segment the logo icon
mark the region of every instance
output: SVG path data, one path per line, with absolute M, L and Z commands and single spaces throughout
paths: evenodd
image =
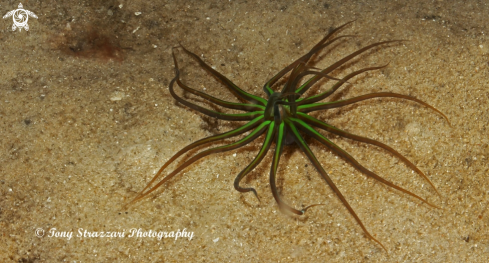
M 3 16 L 4 19 L 9 17 L 12 16 L 13 20 L 12 31 L 14 31 L 18 28 L 19 28 L 19 32 L 24 28 L 27 32 L 29 29 L 29 27 L 27 23 L 28 22 L 28 18 L 29 16 L 37 19 L 38 17 L 33 12 L 23 9 L 23 5 L 19 2 L 18 9 L 9 12 Z

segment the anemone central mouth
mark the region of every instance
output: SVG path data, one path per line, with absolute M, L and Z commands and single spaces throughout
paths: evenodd
M 273 118 L 280 123 L 286 116 L 290 116 L 291 114 L 291 109 L 290 105 L 294 105 L 296 103 L 294 102 L 290 102 L 283 94 L 279 92 L 274 92 L 276 93 L 271 94 L 267 102 L 267 103 L 264 115 L 265 115 L 265 119 L 271 119 Z

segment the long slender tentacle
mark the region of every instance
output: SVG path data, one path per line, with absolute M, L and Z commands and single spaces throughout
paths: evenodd
M 272 193 L 280 209 L 290 212 L 297 215 L 303 215 L 306 210 L 311 207 L 316 205 L 309 206 L 302 210 L 298 210 L 290 206 L 283 201 L 280 196 L 277 189 L 276 184 L 276 175 L 278 168 L 279 162 L 282 152 L 284 144 L 285 136 L 284 138 L 285 128 L 285 122 L 280 123 L 277 128 L 276 142 L 276 146 L 272 161 L 269 180 Z
M 298 125 L 299 129 L 323 144 L 329 148 L 334 152 L 347 161 L 357 169 L 366 175 L 373 178 L 378 181 L 384 184 L 400 191 L 413 197 L 418 199 L 423 202 L 433 207 L 440 208 L 432 204 L 423 198 L 403 188 L 398 186 L 387 180 L 381 177 L 375 173 L 369 170 L 362 165 L 354 158 L 349 154 L 338 146 L 332 142 L 316 131 L 306 123 L 299 119 L 295 118 L 291 120 Z
M 295 84 L 299 83 L 301 79 L 305 76 L 310 75 L 320 75 L 331 80 L 342 81 L 342 79 L 336 78 L 326 74 L 319 71 L 315 71 L 309 70 L 308 71 L 304 71 L 299 74 L 295 79 Z M 297 85 L 292 85 L 295 86 Z M 295 92 L 297 93 L 296 90 Z
M 307 98 L 302 99 L 298 101 L 298 105 L 309 104 L 311 104 L 322 100 L 326 98 L 332 94 L 350 79 L 362 73 L 369 71 L 377 70 L 385 67 L 389 64 L 385 64 L 387 65 L 376 67 L 371 67 L 362 69 L 351 73 L 346 76 L 339 81 L 326 91 L 320 94 L 314 95 Z M 301 87 L 307 84 L 303 84 L 296 92 L 301 89 Z
M 307 63 L 313 55 L 317 53 L 334 42 L 340 39 L 350 37 L 355 37 L 351 35 L 346 35 L 344 36 L 340 36 L 335 38 L 330 41 L 312 49 L 305 55 L 292 63 L 278 73 L 267 82 L 266 83 L 263 88 L 267 95 L 270 96 L 274 92 L 271 88 L 278 80 L 294 68 L 298 66 L 299 63 Z M 326 74 L 324 74 L 324 77 L 337 80 L 337 79 L 333 78 Z
M 253 103 L 259 104 L 265 106 L 267 102 L 266 100 L 260 97 L 251 94 L 246 92 L 233 83 L 233 82 L 223 75 L 215 70 L 203 61 L 200 57 L 186 49 L 186 48 L 180 45 L 181 48 L 190 56 L 197 61 L 200 66 L 209 72 L 217 78 L 234 94 L 240 98 Z
M 217 135 L 206 137 L 188 145 L 179 151 L 170 158 L 158 171 L 152 179 L 146 186 L 135 198 L 137 198 L 145 192 L 145 190 L 149 188 L 157 179 L 162 173 L 165 168 L 167 167 L 182 155 L 193 149 L 206 144 L 220 140 L 227 139 L 244 133 L 255 128 L 263 122 L 263 116 L 261 116 L 256 118 L 248 123 L 238 128 L 225 133 L 222 133 Z
M 197 154 L 190 158 L 166 176 L 158 183 L 147 191 L 138 195 L 135 199 L 132 200 L 129 204 L 133 203 L 143 198 L 151 193 L 167 181 L 171 179 L 181 171 L 193 163 L 202 158 L 211 154 L 219 153 L 229 151 L 240 147 L 249 143 L 254 140 L 264 132 L 271 122 L 272 121 L 266 121 L 261 124 L 247 136 L 240 140 L 230 144 L 208 149 Z
M 263 114 L 263 111 L 257 111 L 245 113 L 235 114 L 228 114 L 215 111 L 204 108 L 195 104 L 189 102 L 183 99 L 176 94 L 174 90 L 174 83 L 179 79 L 180 73 L 175 55 L 173 52 L 173 57 L 175 65 L 175 77 L 171 81 L 169 85 L 170 94 L 179 102 L 186 106 L 209 116 L 214 117 L 218 119 L 235 121 L 246 120 L 251 120 Z
M 305 70 L 313 67 L 309 66 L 306 66 L 306 64 L 312 56 L 335 41 L 342 38 L 349 37 L 353 37 L 348 35 L 349 36 L 341 36 L 336 38 L 318 47 L 313 47 L 310 52 L 299 59 L 290 65 L 291 68 L 287 71 L 283 72 L 286 68 L 277 74 L 273 79 L 272 85 L 276 81 L 275 77 L 282 77 L 286 73 L 292 69 L 292 72 L 288 79 L 287 83 L 284 86 L 281 92 L 283 93 L 292 92 L 299 81 L 306 75 L 312 74 L 316 75 L 320 75 L 323 77 L 334 80 L 340 81 L 340 79 L 335 78 L 328 75 L 326 73 L 310 71 Z
M 209 95 L 205 93 L 201 92 L 189 87 L 182 82 L 179 77 L 179 73 L 177 75 L 178 78 L 176 80 L 178 85 L 183 89 L 193 94 L 201 97 L 216 104 L 227 108 L 248 111 L 258 111 L 263 110 L 266 108 L 264 106 L 253 104 L 235 103 L 222 100 Z M 175 54 L 173 50 L 172 51 L 172 55 L 174 60 L 175 68 L 179 71 L 178 62 L 177 62 Z
M 263 159 L 266 155 L 273 141 L 276 131 L 274 122 L 271 122 L 268 128 L 268 131 L 264 141 L 262 147 L 252 162 L 237 175 L 234 182 L 234 188 L 238 191 L 243 193 L 251 191 L 254 193 L 258 200 L 260 200 L 256 191 L 254 188 L 244 188 L 239 185 L 241 180 L 259 164 L 260 164 Z
M 251 120 L 263 114 L 263 111 L 258 111 L 243 113 L 235 114 L 231 114 L 223 113 L 207 109 L 187 101 L 178 96 L 174 91 L 173 84 L 174 86 L 175 78 L 170 83 L 170 88 L 169 86 L 170 93 L 178 102 L 190 108 L 200 112 L 208 116 L 223 120 L 238 121 Z
M 294 69 L 289 77 L 288 81 L 287 82 L 281 92 L 282 94 L 291 93 L 295 93 L 298 98 L 301 94 L 296 92 L 296 87 L 303 77 L 309 75 L 319 75 L 326 78 L 333 80 L 340 81 L 344 81 L 341 83 L 343 83 L 347 82 L 341 79 L 335 78 L 319 71 L 317 71 L 305 70 L 311 67 L 309 67 L 301 62 Z
M 291 75 L 292 81 L 284 86 L 286 86 L 282 92 L 274 92 L 269 98 L 269 102 L 264 112 L 270 112 L 271 106 L 276 104 L 289 105 L 290 107 L 289 112 L 293 115 L 295 115 L 297 108 L 297 102 L 303 99 L 298 98 L 302 95 L 296 92 L 292 92 L 288 91 L 291 87 L 295 87 L 299 80 L 296 79 L 300 78 L 306 75 L 323 75 L 328 78 L 339 80 L 340 83 L 333 91 L 337 89 L 341 84 L 346 83 L 346 80 L 337 79 L 329 76 L 321 72 L 305 71 L 296 76 L 295 71 Z M 357 72 L 351 74 L 358 74 L 365 71 L 371 69 L 364 69 Z M 350 78 L 348 76 L 343 79 Z M 286 100 L 282 100 L 283 98 L 287 98 Z
M 385 92 L 379 92 L 377 93 L 372 93 L 352 98 L 344 100 L 337 101 L 331 102 L 301 105 L 298 108 L 299 111 L 305 113 L 320 110 L 336 108 L 348 105 L 365 100 L 369 99 L 378 98 L 399 98 L 416 102 L 438 113 L 444 117 L 446 121 L 450 124 L 448 117 L 438 110 L 432 106 L 418 99 L 405 95 L 395 93 Z
M 288 79 L 281 92 L 282 94 L 285 93 L 293 92 L 295 89 L 294 84 L 296 84 L 296 80 L 298 75 L 306 68 L 305 63 L 301 61 L 292 71 L 291 74 Z
M 214 97 L 189 87 L 183 83 L 180 79 L 177 79 L 177 84 L 183 89 L 191 93 L 207 100 L 216 104 L 230 109 L 234 109 L 246 111 L 258 111 L 263 110 L 266 108 L 264 106 L 253 104 L 237 103 L 225 101 Z
M 350 36 L 341 36 L 336 38 L 332 40 L 327 43 L 325 43 L 330 37 L 343 28 L 355 21 L 350 21 L 336 28 L 330 32 L 313 47 L 309 52 L 292 63 L 283 69 L 268 81 L 266 83 L 263 89 L 269 97 L 273 92 L 271 88 L 277 81 L 295 67 L 298 63 L 302 62 L 307 63 L 312 56 L 324 48 L 328 46 L 332 43 L 339 39 L 347 37 L 352 37 Z
M 296 140 L 296 142 L 312 163 L 318 172 L 327 183 L 330 187 L 335 193 L 362 229 L 366 235 L 377 243 L 383 248 L 387 251 L 383 244 L 372 236 L 363 224 L 361 220 L 340 191 L 319 162 L 303 138 L 300 134 L 293 122 L 287 119 L 286 121 L 288 125 Z
M 180 78 L 177 78 L 177 84 L 183 89 L 193 94 L 201 97 L 216 104 L 227 108 L 248 111 L 257 111 L 264 110 L 264 106 L 254 104 L 236 103 L 226 101 L 216 98 L 205 93 L 201 92 L 189 87 L 182 82 L 181 82 Z M 175 57 L 175 53 L 173 51 L 172 53 L 174 60 L 175 66 L 178 70 L 179 69 L 177 61 Z
M 320 72 L 327 74 L 331 72 L 350 60 L 359 55 L 367 51 L 368 50 L 378 46 L 387 44 L 391 43 L 400 42 L 403 40 L 394 40 L 390 41 L 385 41 L 376 43 L 369 45 L 350 54 L 341 59 L 325 69 Z M 305 92 L 313 85 L 322 78 L 322 76 L 317 75 L 308 80 L 301 88 L 301 89 L 297 92 L 302 94 Z
M 371 139 L 353 134 L 347 132 L 337 128 L 334 126 L 321 121 L 313 117 L 303 113 L 298 112 L 297 117 L 302 120 L 308 124 L 322 129 L 337 135 L 347 138 L 360 142 L 366 143 L 380 147 L 389 152 L 402 161 L 410 168 L 420 175 L 429 183 L 439 196 L 441 196 L 437 189 L 428 177 L 415 165 L 405 157 L 398 152 L 394 149 L 387 145 L 381 142 Z

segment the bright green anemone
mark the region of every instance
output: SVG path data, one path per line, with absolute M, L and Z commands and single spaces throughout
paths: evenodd
M 271 190 L 278 205 L 281 209 L 301 216 L 312 205 L 300 210 L 294 208 L 283 202 L 276 188 L 276 174 L 284 145 L 295 142 L 308 158 L 321 176 L 332 189 L 369 238 L 384 246 L 369 233 L 357 215 L 321 165 L 304 139 L 303 134 L 308 135 L 324 145 L 367 176 L 418 199 L 431 206 L 436 207 L 417 195 L 386 180 L 363 166 L 349 154 L 320 133 L 315 129 L 321 129 L 339 136 L 380 147 L 394 155 L 428 181 L 438 194 L 436 188 L 422 171 L 406 158 L 390 147 L 380 142 L 346 132 L 307 114 L 311 112 L 336 108 L 373 98 L 397 98 L 413 101 L 423 105 L 439 113 L 448 121 L 445 115 L 433 107 L 415 98 L 400 94 L 385 92 L 373 93 L 339 101 L 321 102 L 332 94 L 345 83 L 353 77 L 365 72 L 380 69 L 388 66 L 370 67 L 353 72 L 340 79 L 334 78 L 328 75 L 333 71 L 364 52 L 375 47 L 400 41 L 389 41 L 374 43 L 348 55 L 330 66 L 320 71 L 314 71 L 312 67 L 307 65 L 311 57 L 330 45 L 334 42 L 351 36 L 346 35 L 332 38 L 336 32 L 352 22 L 349 22 L 333 30 L 328 34 L 307 53 L 279 72 L 264 85 L 263 89 L 267 96 L 267 99 L 253 95 L 241 89 L 228 79 L 208 65 L 197 55 L 180 46 L 183 51 L 197 61 L 201 67 L 218 79 L 241 101 L 246 103 L 235 103 L 222 100 L 191 88 L 180 81 L 180 72 L 174 50 L 172 51 L 175 67 L 175 76 L 169 84 L 170 93 L 179 103 L 204 114 L 218 119 L 232 121 L 249 121 L 241 127 L 224 133 L 202 139 L 190 144 L 178 152 L 165 163 L 154 177 L 132 202 L 139 200 L 152 192 L 197 160 L 214 153 L 230 151 L 248 144 L 262 135 L 266 134 L 261 148 L 256 156 L 237 176 L 234 182 L 235 189 L 241 192 L 252 192 L 258 197 L 257 191 L 253 188 L 245 188 L 240 186 L 241 180 L 261 162 L 268 152 L 274 141 L 276 146 L 274 150 L 269 178 Z M 150 187 L 160 176 L 165 168 L 180 156 L 197 147 L 213 142 L 230 138 L 247 132 L 251 132 L 243 138 L 233 143 L 204 150 L 193 155 L 185 157 L 185 161 L 162 179 L 155 185 Z M 192 103 L 177 95 L 174 90 L 175 83 L 185 91 L 200 97 L 222 107 L 245 112 L 237 114 L 229 114 L 211 110 Z M 327 78 L 336 82 L 330 89 L 322 93 L 308 97 L 302 97 L 313 85 L 323 78 Z M 290 74 L 281 91 L 276 93 L 272 88 L 276 82 L 290 72 Z M 305 76 L 312 76 L 306 81 L 300 84 Z

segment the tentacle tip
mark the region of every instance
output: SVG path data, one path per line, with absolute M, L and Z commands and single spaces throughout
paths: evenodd
M 253 188 L 249 189 L 253 192 L 259 203 L 261 203 L 261 201 L 255 189 Z
M 438 111 L 446 121 L 451 128 L 453 127 L 449 119 L 445 114 L 440 111 Z
M 149 194 L 147 193 L 141 192 L 139 193 L 130 201 L 125 204 L 124 204 L 123 208 L 126 209 L 135 203 L 144 198 Z
M 383 244 L 379 241 L 369 234 L 367 236 L 373 240 L 375 242 L 381 246 L 388 255 L 389 253 L 389 252 Z
M 314 205 L 310 205 L 301 210 L 302 214 L 303 214 L 310 208 L 315 206 L 326 205 L 324 204 L 312 204 Z
M 441 207 L 437 206 L 426 201 L 425 202 L 425 203 L 434 208 L 441 209 Z
M 122 205 L 122 210 L 128 210 L 128 208 L 135 202 L 134 198 L 133 200 Z

